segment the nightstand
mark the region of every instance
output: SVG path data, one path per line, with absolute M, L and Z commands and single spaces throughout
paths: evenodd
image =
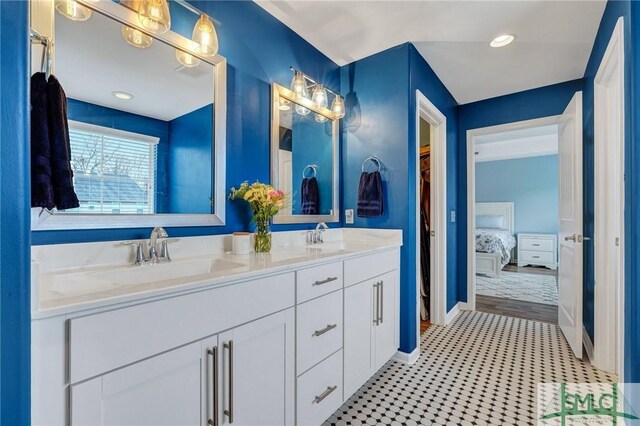
M 518 267 L 529 265 L 544 266 L 554 270 L 557 269 L 557 236 L 552 234 L 531 234 L 519 233 L 517 237 L 517 263 Z

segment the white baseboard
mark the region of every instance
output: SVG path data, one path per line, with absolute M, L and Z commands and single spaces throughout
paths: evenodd
M 409 365 L 411 365 L 418 361 L 420 354 L 420 349 L 418 345 L 411 353 L 406 353 L 401 351 L 397 351 L 392 358 L 392 360 L 400 362 Z
M 583 344 L 585 348 L 586 352 L 586 354 L 590 362 L 593 363 L 594 357 L 594 347 L 589 335 L 583 325 Z
M 470 306 L 467 302 L 458 302 L 459 310 L 463 311 L 468 310 L 472 310 Z
M 456 317 L 460 310 L 460 302 L 459 302 L 446 314 L 445 321 L 445 325 L 449 324 L 452 320 Z

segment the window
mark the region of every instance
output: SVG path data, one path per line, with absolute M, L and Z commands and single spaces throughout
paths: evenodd
M 79 122 L 69 121 L 70 130 L 71 164 L 74 175 L 74 187 L 80 202 L 80 207 L 66 212 L 105 214 L 155 214 L 155 192 L 157 152 L 158 138 Z

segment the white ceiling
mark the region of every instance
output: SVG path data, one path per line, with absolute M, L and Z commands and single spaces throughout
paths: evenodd
M 429 0 L 415 1 L 369 0 L 349 1 L 323 0 L 255 0 L 260 6 L 304 38 L 339 65 L 344 65 L 408 41 L 414 44 L 458 102 L 463 104 L 579 78 L 583 76 L 599 24 L 606 4 L 606 0 L 559 0 L 437 1 Z M 516 42 L 506 47 L 497 49 L 489 47 L 489 42 L 496 36 L 504 33 L 516 34 Z
M 558 154 L 558 128 L 556 124 L 526 128 L 478 136 L 475 139 L 475 162 L 481 162 L 492 161 L 550 155 Z
M 89 20 L 82 22 L 72 21 L 56 13 L 55 18 L 55 74 L 64 88 L 67 97 L 156 119 L 168 121 L 212 103 L 214 86 L 213 66 L 204 62 L 194 68 L 185 68 L 176 60 L 175 49 L 157 40 L 148 48 L 141 49 L 130 46 L 121 35 L 122 25 L 98 13 L 94 12 Z M 112 95 L 112 91 L 123 91 L 135 96 L 130 100 L 117 99 Z

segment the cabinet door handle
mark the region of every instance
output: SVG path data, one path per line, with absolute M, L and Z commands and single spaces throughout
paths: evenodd
M 208 419 L 208 424 L 212 426 L 218 426 L 218 363 L 218 346 L 214 346 L 208 349 L 208 354 L 212 356 L 212 418 Z
M 338 280 L 338 277 L 329 277 L 323 280 L 315 281 L 312 285 L 312 286 L 316 286 L 325 284 Z
M 539 247 L 540 245 L 541 244 L 535 243 L 533 243 L 532 246 Z
M 327 389 L 319 395 L 315 396 L 313 403 L 319 403 L 322 401 L 337 389 L 337 385 L 335 385 L 331 387 L 327 387 Z
M 378 313 L 379 307 L 379 287 L 380 283 L 378 282 L 373 285 L 373 286 L 375 294 L 374 311 L 374 318 L 373 322 L 375 326 L 379 325 L 379 311 Z
M 379 299 L 380 301 L 379 316 L 380 314 L 379 324 L 382 324 L 384 319 L 384 307 L 383 303 L 384 287 L 384 282 L 385 281 L 381 280 L 379 286 L 379 291 L 380 295 Z
M 539 256 L 533 255 L 535 256 L 531 256 L 535 259 L 539 259 L 541 257 Z
M 224 343 L 224 348 L 228 349 L 229 356 L 228 367 L 228 388 L 229 392 L 228 399 L 228 409 L 224 410 L 224 414 L 228 417 L 230 425 L 233 421 L 233 415 L 234 417 L 233 408 L 234 382 L 233 367 L 234 352 L 233 351 L 233 340 L 230 340 L 226 343 Z
M 315 330 L 315 331 L 313 334 L 313 336 L 320 336 L 337 327 L 337 324 L 329 324 L 324 328 L 319 330 Z

